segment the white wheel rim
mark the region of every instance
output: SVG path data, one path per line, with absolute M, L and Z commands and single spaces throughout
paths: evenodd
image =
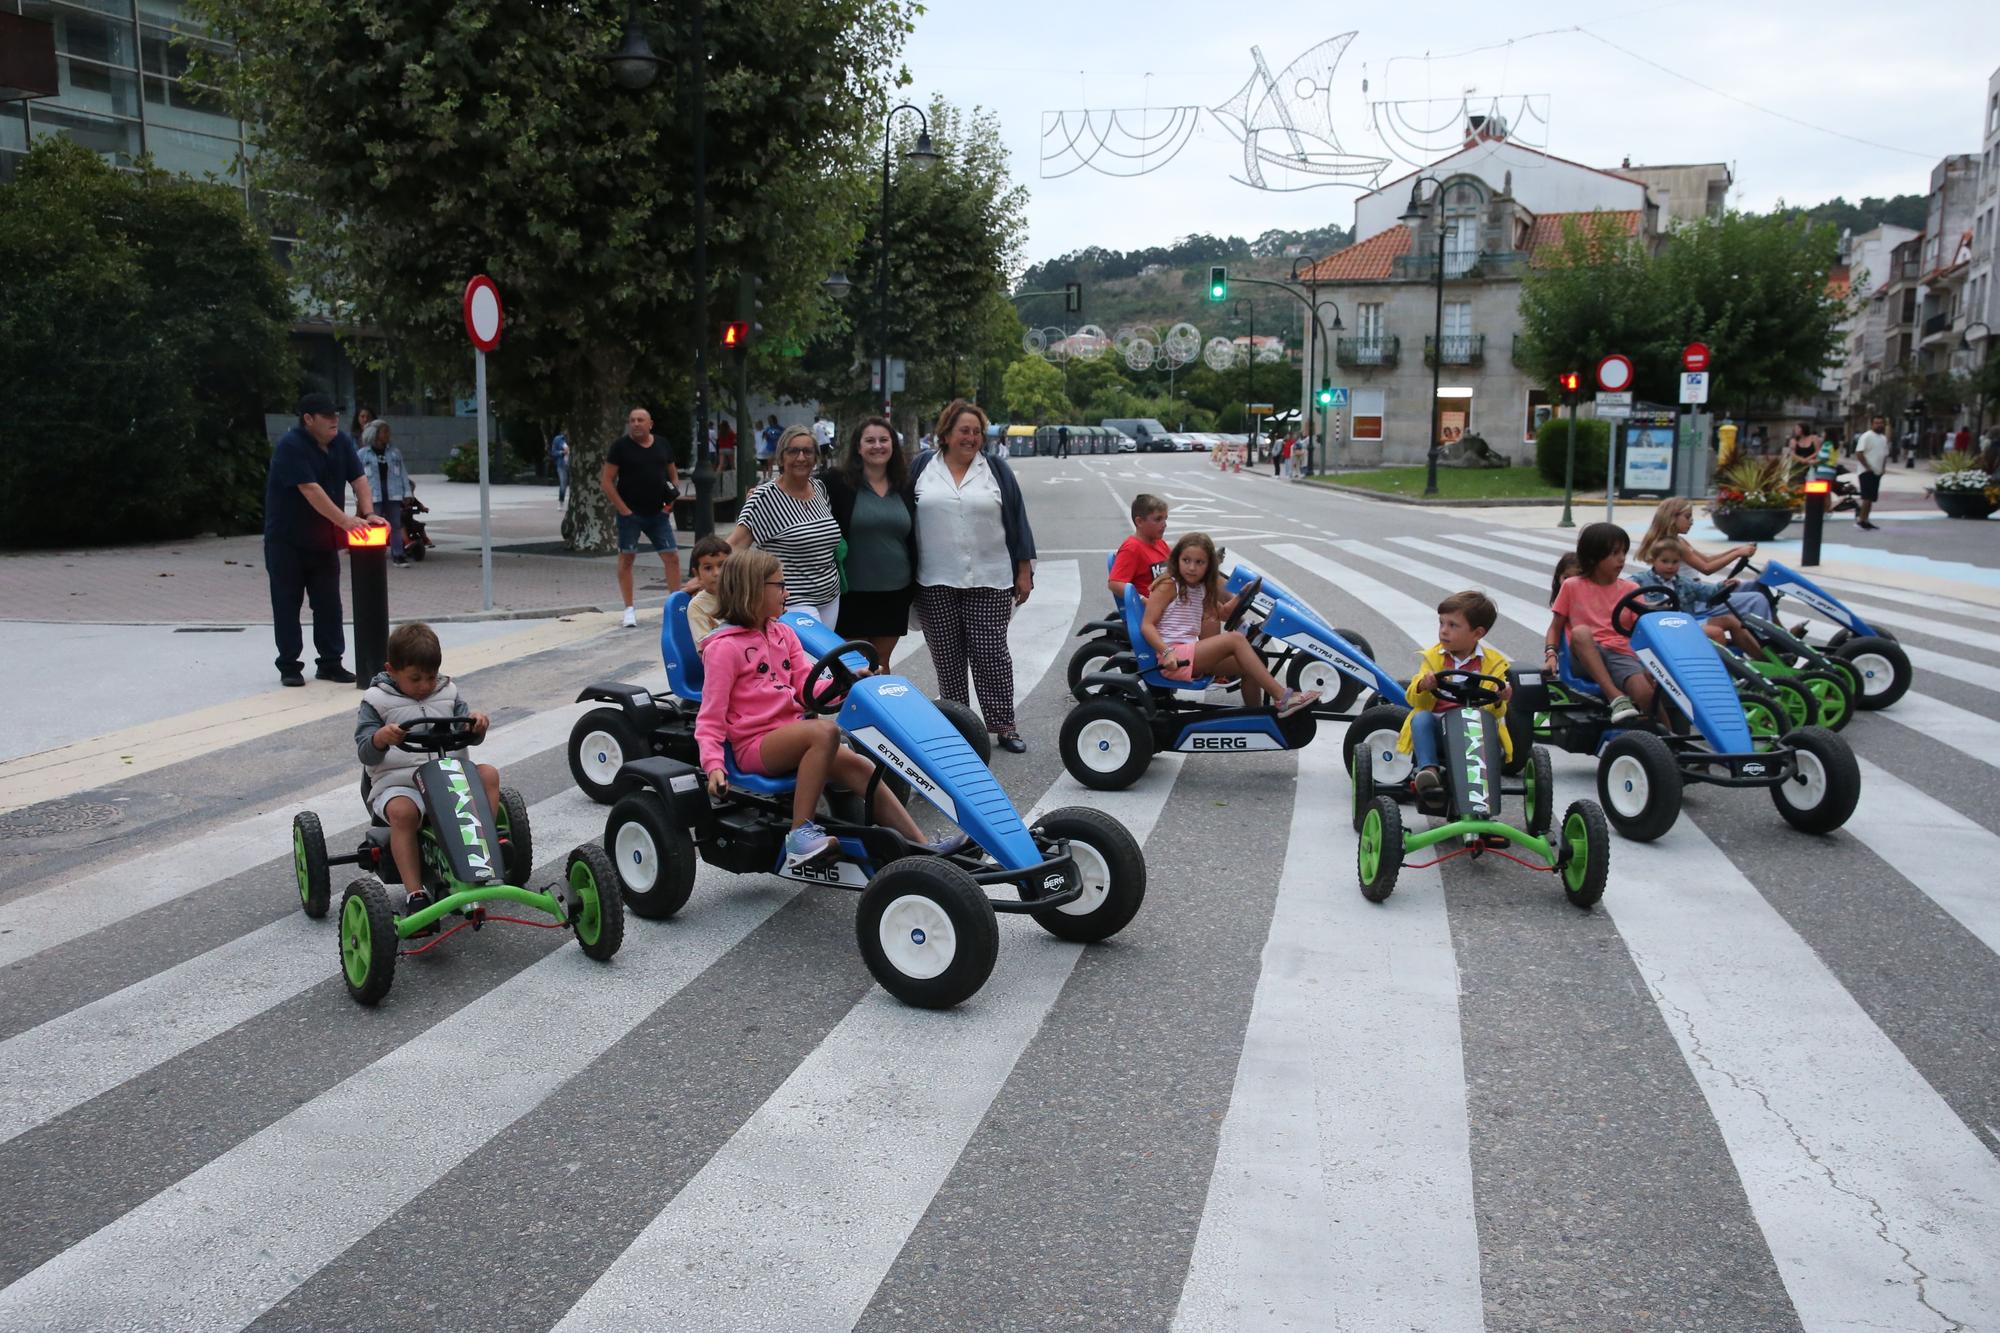
M 1343 679 L 1337 670 L 1317 659 L 1309 659 L 1300 671 L 1297 687 L 1304 691 L 1318 691 L 1323 699 L 1330 699 L 1339 692 Z
M 584 736 L 579 747 L 580 765 L 586 775 L 595 785 L 608 786 L 614 781 L 624 762 L 622 747 L 614 736 L 604 730 L 593 730 Z
M 886 959 L 902 975 L 918 980 L 927 980 L 942 974 L 954 961 L 957 941 L 952 921 L 941 905 L 930 897 L 906 893 L 890 903 L 878 922 L 878 939 Z
M 659 873 L 659 851 L 653 838 L 643 826 L 635 821 L 622 824 L 613 837 L 620 880 L 624 887 L 641 893 L 650 891 L 656 884 Z
M 1864 653 L 1850 659 L 1850 664 L 1860 677 L 1863 694 L 1873 696 L 1887 692 L 1893 684 L 1894 670 L 1888 659 L 1880 654 Z
M 1619 815 L 1634 819 L 1644 813 L 1650 801 L 1650 783 L 1645 767 L 1635 756 L 1619 755 L 1612 760 L 1607 769 L 1605 786 L 1609 801 Z
M 1130 739 L 1124 727 L 1110 719 L 1100 718 L 1088 722 L 1079 731 L 1076 748 L 1083 763 L 1093 771 L 1107 773 L 1118 771 L 1130 758 L 1132 751 Z
M 1084 670 L 1082 674 L 1086 676 L 1104 671 L 1112 653 L 1100 653 L 1087 658 Z M 1087 680 L 1079 679 L 1078 687 L 1083 693 L 1094 696 L 1103 692 L 1104 687 L 1092 685 Z
M 1099 850 L 1087 844 L 1072 840 L 1070 848 L 1082 885 L 1082 892 L 1076 900 L 1058 907 L 1061 913 L 1078 916 L 1085 916 L 1099 909 L 1107 900 L 1111 882 L 1111 871 L 1107 860 Z
M 1814 811 L 1826 798 L 1828 786 L 1827 773 L 1819 759 L 1809 751 L 1801 749 L 1794 752 L 1795 772 L 1778 790 L 1788 806 L 1799 811 Z
M 1371 778 L 1376 788 L 1391 787 L 1409 780 L 1413 767 L 1413 755 L 1404 753 L 1398 749 L 1400 735 L 1398 731 L 1383 728 L 1371 733 L 1366 740 L 1372 766 Z

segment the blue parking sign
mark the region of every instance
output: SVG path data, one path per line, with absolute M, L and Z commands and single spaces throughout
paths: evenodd
M 1334 387 L 1330 390 L 1332 395 L 1330 405 L 1334 408 L 1346 408 L 1349 404 L 1349 390 L 1345 387 Z

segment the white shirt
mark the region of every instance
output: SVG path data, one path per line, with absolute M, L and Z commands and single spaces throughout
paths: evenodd
M 1880 474 L 1886 469 L 1888 442 L 1885 436 L 1871 429 L 1860 434 L 1855 441 L 1854 451 L 1870 473 Z
M 833 424 L 829 421 L 823 419 L 814 422 L 811 429 L 816 442 L 822 446 L 831 444 L 834 440 L 835 432 Z
M 1006 543 L 1001 493 L 997 478 L 983 455 L 975 456 L 961 483 L 955 480 L 942 454 L 933 458 L 920 475 L 915 492 L 919 551 L 918 584 L 966 588 L 1013 588 L 1014 577 Z

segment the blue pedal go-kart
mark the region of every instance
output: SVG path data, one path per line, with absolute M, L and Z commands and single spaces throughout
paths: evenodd
M 1608 872 L 1609 836 L 1604 813 L 1595 801 L 1577 800 L 1567 807 L 1555 836 L 1550 839 L 1555 795 L 1552 763 L 1545 748 L 1535 745 L 1517 783 L 1502 774 L 1499 760 L 1503 752 L 1497 720 L 1484 707 L 1498 702 L 1505 680 L 1476 672 L 1451 670 L 1435 672 L 1435 694 L 1460 706 L 1438 717 L 1443 780 L 1433 797 L 1419 794 L 1404 763 L 1396 780 L 1380 783 L 1374 775 L 1375 748 L 1357 747 L 1351 758 L 1353 817 L 1359 837 L 1357 859 L 1361 891 L 1372 903 L 1387 900 L 1409 855 L 1450 842 L 1460 844 L 1424 866 L 1467 853 L 1475 859 L 1489 851 L 1527 867 L 1557 874 L 1571 904 L 1587 910 L 1602 898 Z M 1414 802 L 1419 812 L 1441 817 L 1443 822 L 1427 829 L 1405 831 L 1399 804 L 1403 801 Z M 1524 827 L 1515 827 L 1502 817 L 1510 794 L 1522 800 Z M 1510 847 L 1531 854 L 1533 860 L 1514 855 Z
M 727 757 L 727 793 L 712 799 L 698 765 L 659 755 L 627 760 L 616 777 L 623 791 L 608 815 L 604 840 L 626 903 L 637 916 L 669 918 L 685 906 L 693 889 L 696 857 L 730 873 L 763 874 L 860 891 L 855 928 L 864 961 L 883 989 L 912 1006 L 945 1009 L 979 991 L 998 957 L 997 912 L 1025 913 L 1058 938 L 1087 943 L 1108 939 L 1129 924 L 1143 903 L 1147 870 L 1139 844 L 1118 820 L 1085 806 L 1053 810 L 1026 826 L 999 783 L 954 722 L 906 678 L 878 674 L 881 663 L 865 641 L 836 642 L 816 657 L 803 691 L 809 715 L 833 712 L 845 739 L 876 766 L 864 792 L 829 789 L 820 823 L 840 844 L 830 863 L 787 871 L 784 843 L 789 828 L 794 780 L 745 773 Z M 965 850 L 943 857 L 866 818 L 878 784 L 890 780 L 921 796 L 973 839 Z M 809 618 L 786 616 L 795 629 L 825 630 Z M 1005 884 L 1019 897 L 989 897 L 985 887 Z
M 1740 616 L 1761 641 L 1799 669 L 1838 670 L 1846 676 L 1855 709 L 1870 711 L 1890 707 L 1910 689 L 1913 672 L 1908 657 L 1890 630 L 1870 625 L 1861 615 L 1806 576 L 1778 562 L 1769 560 L 1760 569 L 1741 557 L 1726 577 L 1736 578 L 1747 570 L 1757 579 L 1746 591 L 1762 594 L 1771 609 L 1766 617 Z M 1788 598 L 1837 627 L 1823 645 L 1778 627 L 1780 604 Z
M 1753 728 L 1747 706 L 1716 648 L 1692 615 L 1682 612 L 1671 589 L 1649 586 L 1624 596 L 1613 610 L 1612 625 L 1631 639 L 1634 653 L 1656 684 L 1668 723 L 1637 722 L 1613 726 L 1599 687 L 1575 671 L 1566 642 L 1559 647 L 1558 676 L 1551 681 L 1541 671 L 1513 670 L 1515 693 L 1508 717 L 1517 751 L 1543 740 L 1569 752 L 1596 755 L 1599 800 L 1613 828 L 1629 839 L 1646 842 L 1661 837 L 1678 821 L 1685 783 L 1768 790 L 1780 816 L 1800 831 L 1824 835 L 1844 825 L 1858 804 L 1862 779 L 1851 749 L 1842 738 L 1821 727 Z
M 1156 753 L 1234 753 L 1295 750 L 1311 742 L 1320 719 L 1347 717 L 1337 700 L 1279 718 L 1275 707 L 1214 704 L 1191 694 L 1207 689 L 1213 678 L 1174 681 L 1159 671 L 1157 654 L 1140 632 L 1145 602 L 1128 587 L 1123 609 L 1131 670 L 1098 670 L 1083 679 L 1099 693 L 1067 714 L 1058 739 L 1065 768 L 1078 782 L 1101 791 L 1127 788 L 1143 774 Z M 1240 597 L 1222 629 L 1237 630 L 1251 615 L 1263 616 L 1250 635 L 1268 659 L 1273 651 L 1296 654 L 1292 675 L 1301 679 L 1303 661 L 1337 673 L 1350 702 L 1363 691 L 1401 688 L 1337 631 L 1253 571 L 1238 570 L 1227 582 Z

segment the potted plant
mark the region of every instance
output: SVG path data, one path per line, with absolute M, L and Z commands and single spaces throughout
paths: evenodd
M 2000 509 L 2000 479 L 1979 467 L 1977 456 L 1968 453 L 1946 452 L 1931 465 L 1938 476 L 1931 493 L 1938 508 L 1951 518 L 1984 518 Z
M 1802 503 L 1802 494 L 1792 477 L 1790 461 L 1782 455 L 1766 457 L 1740 456 L 1716 475 L 1716 496 L 1709 506 L 1710 515 L 1718 530 L 1732 541 L 1767 541 L 1777 536 L 1790 522 L 1793 513 Z

